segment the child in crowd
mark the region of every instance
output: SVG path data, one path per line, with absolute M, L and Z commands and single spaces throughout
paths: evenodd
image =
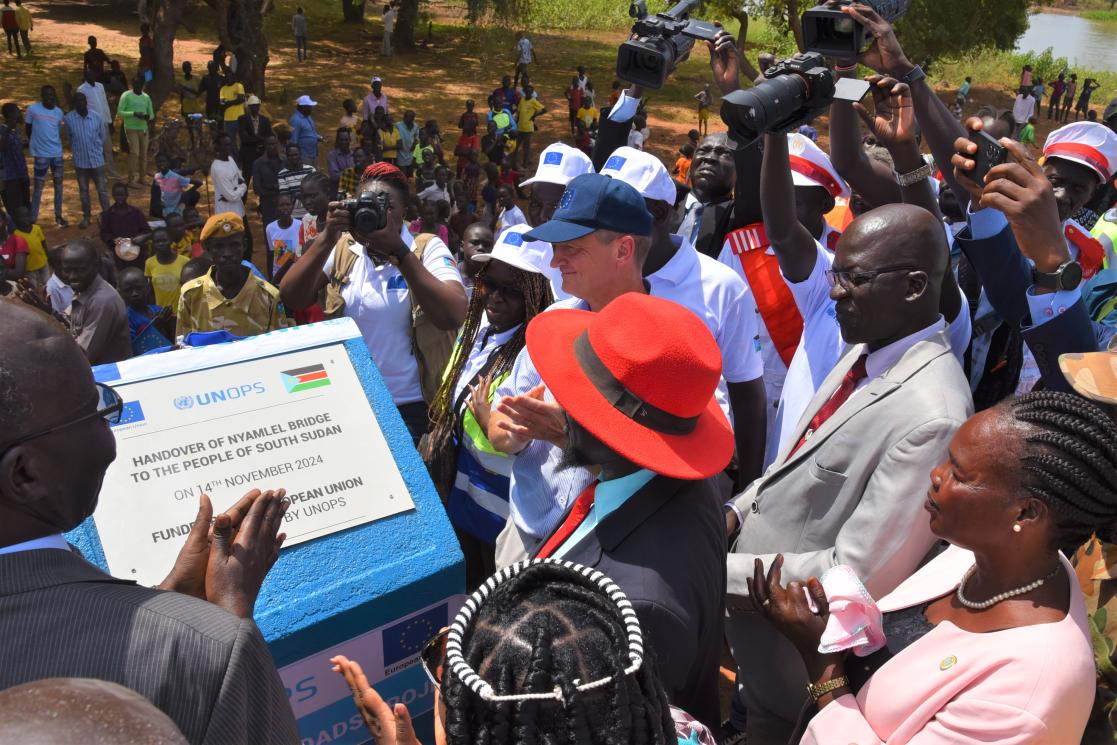
M 160 194 L 161 216 L 165 218 L 173 214 L 181 214 L 184 192 L 200 188 L 202 184 L 200 180 L 187 178 L 174 170 L 166 153 L 160 152 L 155 155 L 156 173 L 153 181 Z
M 1037 119 L 1034 115 L 1028 119 L 1026 126 L 1022 127 L 1018 138 L 1020 142 L 1027 145 L 1036 146 L 1036 142 L 1035 127 Z
M 458 125 L 460 130 L 464 132 L 468 130 L 471 124 L 475 134 L 479 123 L 479 117 L 475 110 L 475 101 L 471 99 L 465 102 L 465 111 L 460 115 Z
M 583 89 L 580 85 L 578 76 L 573 76 L 570 87 L 566 90 L 565 95 L 568 101 L 569 123 L 570 121 L 571 134 L 576 134 L 576 123 L 579 119 L 578 112 L 582 106 Z
M 143 270 L 147 256 L 142 249 L 134 258 L 127 259 L 117 255 L 115 251 L 118 241 L 135 238 L 150 231 L 148 224 L 143 212 L 128 203 L 128 191 L 125 184 L 118 182 L 112 188 L 113 204 L 102 215 L 100 223 L 100 237 L 107 248 L 114 253 L 117 269 L 132 265 Z
M 285 273 L 287 267 L 301 252 L 302 240 L 301 242 L 302 223 L 293 219 L 293 201 L 289 195 L 279 195 L 277 202 L 277 220 L 266 226 L 266 250 L 268 271 L 274 284 L 278 282 L 281 273 Z
M 478 152 L 471 152 L 461 176 L 461 182 L 464 193 L 464 201 L 476 203 L 479 191 L 482 171 L 480 165 Z
M 151 283 L 154 293 L 155 304 L 161 307 L 175 309 L 177 305 L 181 281 L 181 271 L 189 260 L 186 256 L 178 254 L 174 249 L 167 230 L 163 228 L 156 228 L 151 234 L 151 245 L 154 255 L 147 259 L 143 273 Z
M 589 91 L 583 92 L 581 105 L 577 113 L 577 119 L 585 125 L 588 131 L 592 132 L 596 131 L 599 115 L 599 111 L 595 105 L 593 96 Z
M 477 133 L 477 127 L 476 122 L 467 122 L 465 127 L 464 127 L 455 147 L 454 153 L 457 157 L 457 178 L 463 178 L 463 173 L 469 162 L 471 152 L 479 154 L 481 148 L 480 139 Z
M 303 246 L 310 242 L 324 229 L 329 204 L 332 200 L 330 183 L 328 177 L 323 172 L 315 172 L 307 176 L 300 185 L 299 200 L 307 212 L 301 218 L 301 228 L 300 247 L 296 255 L 301 256 Z
M 576 123 L 575 146 L 591 158 L 593 153 L 594 141 L 588 129 L 582 121 L 578 120 Z
M 351 134 L 355 136 L 361 123 L 361 119 L 357 111 L 357 107 L 354 100 L 350 98 L 344 100 L 342 103 L 344 113 L 339 120 L 339 128 L 345 128 L 349 130 Z
M 29 251 L 26 239 L 15 235 L 9 235 L 7 216 L 0 209 L 0 295 L 7 295 L 13 290 L 15 283 L 26 274 L 26 263 Z
M 449 245 L 449 233 L 446 221 L 449 215 L 449 203 L 441 200 L 422 201 L 419 207 L 419 218 L 410 223 L 409 229 L 413 236 L 425 233 L 435 234 L 447 245 Z
M 676 161 L 674 167 L 674 176 L 675 180 L 681 183 L 689 185 L 690 181 L 690 171 L 695 149 L 689 142 L 684 144 L 679 148 L 678 152 L 680 156 Z
M 490 227 L 495 223 L 497 211 L 497 201 L 499 196 L 500 180 L 499 169 L 494 162 L 485 163 L 484 171 L 486 180 L 481 189 L 481 197 L 485 205 L 483 219 Z
M 453 203 L 453 198 L 449 188 L 450 173 L 449 169 L 443 166 L 440 166 L 435 169 L 432 183 L 417 194 L 422 202 L 433 201 L 444 201 L 452 205 Z
M 208 254 L 203 254 L 190 260 L 183 268 L 180 278 L 183 286 L 193 280 L 208 274 L 213 264 L 212 260 Z
M 514 225 L 527 224 L 526 217 L 515 201 L 515 194 L 512 187 L 506 184 L 499 187 L 499 203 L 500 209 L 494 230 L 495 235 L 499 235 L 503 230 Z
M 694 95 L 697 102 L 698 110 L 698 128 L 703 135 L 708 133 L 709 110 L 713 101 L 709 83 L 706 83 L 701 91 Z
M 28 249 L 25 265 L 25 275 L 36 287 L 41 288 L 45 287 L 50 275 L 46 252 L 45 236 L 41 227 L 32 220 L 31 213 L 27 206 L 22 205 L 13 210 L 11 217 L 15 227 L 12 235 L 23 239 L 26 243 Z
M 621 88 L 620 80 L 614 80 L 612 83 L 609 105 L 610 109 L 616 104 L 619 99 Z
M 119 273 L 117 289 L 126 307 L 133 352 L 137 356 L 158 348 L 170 346 L 174 335 L 174 323 L 173 308 L 150 303 L 150 288 L 143 272 L 134 267 L 127 267 Z M 178 257 L 186 263 L 185 257 Z
M 955 98 L 955 100 L 951 108 L 951 113 L 958 121 L 962 121 L 964 114 L 964 109 L 965 97 L 959 93 Z
M 182 214 L 174 213 L 167 216 L 165 220 L 167 234 L 171 241 L 171 247 L 176 253 L 189 259 L 200 255 L 204 250 L 198 238 L 198 224 L 188 225 Z

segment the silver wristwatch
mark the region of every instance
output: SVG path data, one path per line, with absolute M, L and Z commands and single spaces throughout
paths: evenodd
M 934 170 L 931 164 L 925 164 L 913 171 L 903 174 L 893 171 L 896 182 L 902 187 L 910 187 L 933 175 Z

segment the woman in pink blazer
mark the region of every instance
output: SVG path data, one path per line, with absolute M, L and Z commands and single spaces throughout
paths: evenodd
M 1015 743 L 1070 745 L 1080 742 L 1095 694 L 1095 667 L 1083 598 L 1070 565 L 1059 552 L 1073 550 L 1096 530 L 1117 524 L 1117 425 L 1098 406 L 1071 394 L 1039 391 L 977 414 L 958 430 L 949 448 L 949 460 L 933 470 L 926 503 L 932 531 L 952 545 L 879 602 L 888 646 L 865 658 L 818 652 L 828 615 L 825 593 L 817 579 L 780 587 L 780 556 L 765 575 L 759 561 L 751 587 L 753 604 L 797 646 L 806 664 L 817 709 L 801 740 L 808 745 Z M 819 612 L 812 612 L 805 595 L 810 594 Z

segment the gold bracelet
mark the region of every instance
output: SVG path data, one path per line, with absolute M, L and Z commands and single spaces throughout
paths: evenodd
M 842 675 L 817 685 L 808 683 L 806 687 L 808 693 L 815 704 L 824 695 L 840 688 L 848 686 L 849 682 L 846 676 Z

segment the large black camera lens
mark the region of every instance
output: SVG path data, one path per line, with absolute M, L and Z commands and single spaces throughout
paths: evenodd
M 660 38 L 629 40 L 620 47 L 617 60 L 617 74 L 619 78 L 642 86 L 647 89 L 658 90 L 665 84 L 668 71 L 673 61 L 674 46 Z
M 721 116 L 736 139 L 754 140 L 775 124 L 792 116 L 805 105 L 809 91 L 807 83 L 800 75 L 788 74 L 768 79 L 750 89 L 740 89 L 722 98 Z

